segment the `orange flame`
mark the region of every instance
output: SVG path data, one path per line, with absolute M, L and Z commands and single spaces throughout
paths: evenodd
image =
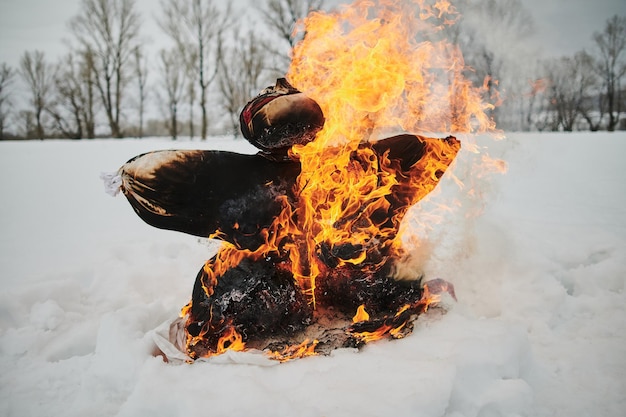
M 192 306 L 192 302 L 190 301 L 181 309 L 180 316 L 180 317 L 184 318 L 184 317 L 188 316 L 191 310 Z
M 399 168 L 385 155 L 377 155 L 371 147 L 359 146 L 365 142 L 376 141 L 399 131 L 424 134 L 493 132 L 496 126 L 488 114 L 493 105 L 482 100 L 488 92 L 487 85 L 475 86 L 463 76 L 467 70 L 460 49 L 445 39 L 444 29 L 459 19 L 454 6 L 446 0 L 429 1 L 357 0 L 351 5 L 330 13 L 312 12 L 299 26 L 307 35 L 294 49 L 292 62 L 287 75 L 289 82 L 319 104 L 325 116 L 325 125 L 311 143 L 293 146 L 289 156 L 300 161 L 301 173 L 296 182 L 296 202 L 292 205 L 284 198 L 282 213 L 265 232 L 265 244 L 255 251 L 242 250 L 226 243 L 216 257 L 205 265 L 206 279 L 202 284 L 207 296 L 211 295 L 219 277 L 246 257 L 257 259 L 271 252 L 288 253 L 291 270 L 302 291 L 310 296 L 311 304 L 315 307 L 316 278 L 327 272 L 328 267 L 317 257 L 320 246 L 350 245 L 356 250 L 350 259 L 338 259 L 339 265 L 354 264 L 364 269 L 377 267 L 369 255 L 368 249 L 386 245 L 388 256 L 400 257 L 402 253 L 400 223 L 406 211 L 393 213 L 390 222 L 376 223 L 374 213 L 389 211 L 389 196 L 398 184 Z M 426 154 L 406 185 L 412 189 L 411 200 L 401 202 L 408 208 L 432 191 L 454 157 L 442 140 L 425 141 Z M 357 334 L 358 339 L 366 342 L 388 336 L 401 337 L 406 322 L 384 325 L 376 331 Z M 305 343 L 273 355 L 278 360 L 312 354 L 317 342 Z M 361 305 L 352 321 L 366 321 L 370 318 Z M 419 306 L 406 306 L 396 314 L 400 314 Z M 436 301 L 425 298 L 424 309 Z M 499 162 L 492 162 L 491 167 L 498 167 Z M 190 311 L 187 305 L 182 313 Z
M 405 328 L 410 321 L 412 315 L 424 313 L 432 306 L 437 306 L 441 301 L 443 293 L 446 293 L 456 300 L 454 288 L 450 283 L 440 279 L 436 279 L 425 283 L 420 300 L 412 304 L 406 304 L 399 309 L 393 317 L 386 318 L 378 328 L 373 331 L 352 332 L 352 336 L 360 342 L 367 343 L 389 337 L 397 339 L 405 336 Z M 356 320 L 359 313 L 358 311 L 353 320 L 354 323 L 365 320 Z M 360 311 L 363 306 L 358 307 Z M 366 319 L 369 320 L 369 314 Z
M 206 350 L 202 357 L 209 357 L 222 354 L 228 350 L 239 351 L 243 351 L 247 348 L 242 337 L 233 326 L 227 326 L 219 338 L 215 350 Z M 197 344 L 202 344 L 208 331 L 208 327 L 206 327 L 196 336 L 191 336 L 188 332 L 186 344 L 188 353 L 192 359 L 196 359 L 197 355 L 192 348 Z
M 318 344 L 318 340 L 313 340 L 312 342 L 307 339 L 301 343 L 297 345 L 292 346 L 288 346 L 281 351 L 269 351 L 265 354 L 271 359 L 277 360 L 281 362 L 284 362 L 309 356 L 317 355 L 315 349 Z
M 418 132 L 481 132 L 493 130 L 495 125 L 485 112 L 494 107 L 482 101 L 486 86 L 474 87 L 462 74 L 466 68 L 459 48 L 447 42 L 441 35 L 442 29 L 456 20 L 456 11 L 448 1 L 440 0 L 429 6 L 425 1 L 403 2 L 383 0 L 377 2 L 358 1 L 333 13 L 313 12 L 304 21 L 305 39 L 295 47 L 288 77 L 291 83 L 319 103 L 326 118 L 324 127 L 312 143 L 292 147 L 292 156 L 300 160 L 302 171 L 297 184 L 299 188 L 298 214 L 304 243 L 291 257 L 299 284 L 311 293 L 314 306 L 315 279 L 321 272 L 315 257 L 316 246 L 323 242 L 332 245 L 349 242 L 355 247 L 367 248 L 372 242 L 385 241 L 398 250 L 402 247 L 396 232 L 400 221 L 395 221 L 392 230 L 382 230 L 370 221 L 370 215 L 388 204 L 385 198 L 396 183 L 396 169 L 383 158 L 378 165 L 371 149 L 358 148 L 362 142 L 380 139 L 382 135 L 395 130 Z M 423 158 L 433 164 L 423 167 L 423 175 L 411 182 L 411 186 L 423 186 L 423 191 L 409 204 L 413 204 L 432 190 L 436 182 L 429 186 L 428 178 L 437 178 L 446 168 L 435 158 Z M 361 264 L 368 258 L 365 250 L 346 262 Z M 366 170 L 354 160 L 371 161 Z M 439 150 L 434 143 L 432 153 L 444 152 L 443 145 Z
M 428 310 L 430 306 L 434 306 L 438 304 L 441 300 L 441 293 L 432 294 L 428 286 L 425 286 L 423 294 L 420 303 L 422 307 L 424 312 Z
M 224 334 L 220 338 L 217 345 L 217 350 L 215 354 L 220 354 L 226 351 L 226 350 L 241 351 L 245 349 L 245 344 L 242 340 L 242 336 L 232 327 L 228 327 Z
M 474 87 L 462 74 L 466 69 L 460 49 L 445 40 L 441 32 L 446 25 L 452 24 L 457 15 L 453 5 L 442 0 L 430 7 L 424 0 L 412 1 L 381 0 L 377 2 L 359 1 L 334 13 L 313 12 L 304 22 L 305 39 L 295 47 L 288 77 L 291 83 L 319 103 L 326 118 L 324 129 L 315 142 L 318 149 L 339 143 L 343 144 L 378 138 L 387 129 L 399 129 L 412 132 L 484 132 L 494 129 L 495 125 L 485 112 L 494 106 L 483 101 L 486 86 Z
M 364 343 L 368 343 L 385 338 L 389 335 L 392 328 L 391 326 L 384 324 L 376 330 L 372 332 L 367 331 L 365 332 L 359 332 L 353 334 L 356 339 Z M 404 326 L 404 323 L 401 325 Z
M 358 340 L 362 342 L 367 343 L 388 337 L 397 338 L 401 338 L 405 335 L 402 332 L 408 322 L 410 317 L 400 320 L 394 321 L 393 319 L 401 317 L 403 313 L 412 308 L 412 305 L 406 304 L 398 310 L 393 318 L 389 320 L 385 320 L 382 325 L 373 331 L 353 332 L 352 335 Z
M 365 307 L 362 303 L 358 308 L 356 313 L 352 319 L 353 323 L 355 323 L 363 321 L 368 321 L 370 317 L 368 313 L 366 312 Z

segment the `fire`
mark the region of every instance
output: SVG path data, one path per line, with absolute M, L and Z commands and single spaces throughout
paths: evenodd
M 417 306 L 405 305 L 397 311 L 393 317 L 384 319 L 376 329 L 372 331 L 353 331 L 352 334 L 357 340 L 364 343 L 368 343 L 374 341 L 387 337 L 398 338 L 402 338 L 404 335 L 403 330 L 408 322 L 408 318 L 404 316 L 410 316 L 412 311 Z M 364 321 L 370 320 L 369 318 Z
M 338 268 L 357 267 L 374 272 L 391 257 L 399 258 L 404 254 L 399 227 L 406 210 L 433 190 L 461 146 L 456 139 L 424 141 L 426 155 L 401 186 L 398 181 L 403 171 L 386 154 L 377 155 L 373 148 L 361 144 L 375 142 L 397 131 L 436 135 L 443 133 L 476 133 L 494 131 L 495 125 L 486 113 L 494 106 L 483 101 L 486 86 L 473 86 L 463 75 L 466 68 L 459 48 L 447 41 L 443 35 L 445 27 L 454 24 L 458 16 L 453 5 L 444 0 L 429 3 L 425 0 L 403 1 L 386 0 L 372 1 L 359 0 L 332 13 L 313 12 L 303 22 L 304 40 L 294 48 L 292 62 L 287 75 L 290 83 L 320 105 L 326 119 L 324 126 L 313 141 L 305 145 L 294 145 L 288 155 L 301 163 L 301 173 L 296 182 L 296 202 L 283 201 L 284 211 L 265 232 L 265 244 L 253 252 L 225 244 L 216 257 L 205 265 L 206 278 L 202 284 L 207 296 L 211 295 L 219 277 L 228 269 L 247 257 L 259 259 L 273 253 L 283 254 L 296 281 L 315 309 L 317 280 L 332 273 L 321 259 L 320 251 L 348 247 L 352 249 L 350 256 L 338 257 Z M 424 311 L 439 299 L 425 288 L 423 298 L 415 305 L 406 305 L 384 320 L 376 330 L 351 333 L 358 341 L 367 342 L 389 336 L 401 338 L 411 315 Z M 268 354 L 281 361 L 314 354 L 318 341 L 307 342 Z M 219 339 L 217 351 L 206 355 L 219 354 L 224 349 L 244 350 L 243 338 L 232 328 Z M 361 304 L 352 320 L 356 324 L 369 322 L 369 315 Z M 398 210 L 390 212 L 394 195 L 409 195 Z M 205 334 L 188 339 L 188 348 Z M 411 193 L 396 192 L 400 186 L 412 189 Z M 390 213 L 381 221 L 379 213 Z M 183 315 L 190 311 L 190 305 L 183 309 Z
M 288 346 L 284 349 L 280 351 L 271 351 L 265 353 L 269 358 L 283 362 L 304 357 L 317 355 L 315 349 L 319 342 L 318 340 L 313 340 L 312 342 L 307 339 L 301 343 L 297 345 L 292 346 Z
M 333 144 L 352 144 L 380 138 L 380 134 L 390 129 L 427 133 L 454 132 L 485 132 L 494 129 L 495 125 L 484 112 L 494 107 L 483 101 L 485 86 L 474 87 L 462 74 L 466 69 L 460 49 L 446 40 L 442 33 L 445 26 L 453 24 L 457 16 L 454 8 L 450 3 L 440 0 L 430 7 L 424 0 L 410 1 L 381 0 L 377 2 L 359 1 L 334 13 L 313 12 L 304 22 L 305 39 L 295 47 L 288 78 L 292 84 L 319 103 L 326 118 L 324 129 L 313 144 L 308 144 L 306 155 L 312 154 Z
M 385 324 L 380 327 L 374 331 L 369 332 L 371 331 L 359 332 L 353 334 L 360 342 L 367 343 L 385 338 L 390 332 L 393 328 L 390 326 Z
M 224 353 L 227 349 L 235 351 L 241 351 L 245 349 L 245 344 L 242 339 L 242 336 L 232 327 L 228 327 L 224 334 L 220 338 L 218 341 L 216 354 Z
M 216 349 L 213 351 L 207 351 L 204 356 L 212 356 L 221 354 L 228 350 L 238 351 L 242 351 L 246 349 L 246 345 L 240 333 L 231 325 L 225 325 L 223 328 L 216 344 Z M 188 332 L 186 342 L 188 351 L 192 359 L 196 359 L 197 355 L 193 353 L 193 347 L 197 344 L 201 344 L 205 342 L 205 338 L 209 332 L 209 328 L 207 327 L 196 336 L 191 336 Z
M 440 303 L 442 299 L 442 294 L 447 294 L 451 297 L 456 301 L 456 297 L 454 289 L 452 285 L 446 281 L 439 279 L 435 279 L 428 282 L 424 284 L 424 291 L 422 297 L 419 302 L 425 312 L 431 305 L 436 305 Z
M 354 324 L 355 323 L 369 320 L 370 316 L 369 315 L 366 311 L 364 306 L 363 304 L 358 307 L 357 311 L 352 320 Z
M 378 323 L 378 327 L 372 331 L 352 331 L 353 337 L 362 343 L 367 343 L 389 337 L 397 339 L 404 337 L 404 331 L 412 315 L 416 315 L 425 312 L 432 306 L 436 306 L 441 302 L 443 293 L 448 293 L 455 301 L 456 298 L 453 286 L 449 283 L 440 279 L 435 279 L 424 284 L 422 296 L 419 301 L 413 304 L 406 304 L 400 308 L 392 317 L 385 318 Z M 363 306 L 360 306 L 358 311 L 353 320 L 354 323 L 361 322 L 369 320 L 369 315 L 363 311 L 367 318 L 361 319 L 363 316 L 359 316 Z
M 385 0 L 380 2 L 358 1 L 334 13 L 313 12 L 304 22 L 305 39 L 295 48 L 288 78 L 292 84 L 318 102 L 326 118 L 325 126 L 312 143 L 292 147 L 292 155 L 300 160 L 302 172 L 298 180 L 299 191 L 298 214 L 304 243 L 299 253 L 292 253 L 293 265 L 305 265 L 298 270 L 300 285 L 310 290 L 315 304 L 315 281 L 320 272 L 315 255 L 317 246 L 323 243 L 333 246 L 347 242 L 356 247 L 368 248 L 373 242 L 385 240 L 400 253 L 399 219 L 395 219 L 392 228 L 381 228 L 367 220 L 371 214 L 387 204 L 386 197 L 395 184 L 395 167 L 387 166 L 384 159 L 379 167 L 369 149 L 359 149 L 359 144 L 380 139 L 382 134 L 398 129 L 414 132 L 483 132 L 496 128 L 485 112 L 493 106 L 483 102 L 484 86 L 474 87 L 461 73 L 466 69 L 459 49 L 441 37 L 442 29 L 456 20 L 455 8 L 448 2 L 440 0 L 431 6 L 422 0 L 411 3 Z M 423 174 L 411 184 L 423 188 L 411 205 L 433 190 L 435 182 L 429 183 L 428 178 L 437 178 L 447 166 L 435 164 L 423 167 Z M 365 249 L 357 258 L 345 261 L 361 265 L 368 257 Z M 373 161 L 364 171 L 355 160 Z M 431 149 L 435 154 L 446 149 Z

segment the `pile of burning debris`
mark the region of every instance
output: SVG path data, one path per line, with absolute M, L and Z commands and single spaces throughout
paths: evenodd
M 338 347 L 357 347 L 367 342 L 386 337 L 400 338 L 410 332 L 412 319 L 436 302 L 441 292 L 454 292 L 443 280 L 432 281 L 421 287 L 420 279 L 400 280 L 394 277 L 395 265 L 403 254 L 396 241 L 400 224 L 408 208 L 434 188 L 460 148 L 460 143 L 454 138 L 437 139 L 405 134 L 370 143 L 363 143 L 349 153 L 346 170 L 331 172 L 343 186 L 368 188 L 367 198 L 353 201 L 340 199 L 331 189 L 316 210 L 338 210 L 338 214 L 330 227 L 346 240 L 321 239 L 315 235 L 321 229 L 314 219 L 307 218 L 303 191 L 309 185 L 298 182 L 302 170 L 299 160 L 290 150 L 294 145 L 306 146 L 324 126 L 324 117 L 318 104 L 294 88 L 284 79 L 279 79 L 276 84 L 248 103 L 241 114 L 241 126 L 244 136 L 262 151 L 254 155 L 204 150 L 173 150 L 152 152 L 135 157 L 120 168 L 121 189 L 138 215 L 151 226 L 224 240 L 223 248 L 198 272 L 190 303 L 184 308 L 184 346 L 177 346 L 192 358 L 212 356 L 228 349 L 241 350 L 250 348 L 268 351 L 271 357 L 283 360 L 331 350 Z
M 391 137 L 392 132 L 486 132 L 495 128 L 485 111 L 494 107 L 483 102 L 485 87 L 475 87 L 462 75 L 466 69 L 459 49 L 442 38 L 443 28 L 456 22 L 455 8 L 447 2 L 358 2 L 332 13 L 312 12 L 302 24 L 306 37 L 294 48 L 287 80 L 281 79 L 247 104 L 240 115 L 242 135 L 261 151 L 253 156 L 221 151 L 179 150 L 153 152 L 133 158 L 119 170 L 120 187 L 138 215 L 152 226 L 223 240 L 222 248 L 199 270 L 190 301 L 182 310 L 181 319 L 173 324 L 170 340 L 191 359 L 213 356 L 228 350 L 258 349 L 281 361 L 349 346 L 356 347 L 381 338 L 400 338 L 411 331 L 414 318 L 439 300 L 440 294 L 454 294 L 451 286 L 438 278 L 422 284 L 419 273 L 401 275 L 400 267 L 408 256 L 401 239 L 401 223 L 408 209 L 430 193 L 456 157 L 461 143 L 454 137 L 439 139 L 404 133 Z

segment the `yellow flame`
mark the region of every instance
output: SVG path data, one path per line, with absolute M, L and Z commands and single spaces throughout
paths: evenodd
M 383 230 L 367 221 L 376 210 L 384 209 L 388 202 L 385 198 L 396 184 L 397 170 L 382 158 L 378 160 L 372 149 L 359 147 L 362 142 L 379 139 L 388 131 L 431 132 L 480 132 L 493 130 L 495 125 L 485 112 L 494 106 L 483 101 L 485 86 L 474 87 L 462 74 L 466 69 L 460 50 L 440 36 L 441 28 L 456 21 L 456 11 L 449 2 L 441 0 L 432 5 L 420 0 L 413 3 L 381 0 L 377 2 L 359 1 L 332 13 L 313 12 L 303 21 L 304 39 L 294 50 L 292 63 L 287 76 L 291 83 L 319 103 L 326 118 L 324 127 L 312 143 L 293 147 L 291 155 L 300 160 L 302 171 L 297 184 L 299 190 L 298 213 L 304 244 L 299 245 L 299 253 L 291 255 L 300 284 L 313 295 L 320 268 L 315 257 L 316 247 L 323 242 L 331 246 L 348 242 L 365 249 L 374 240 L 388 239 L 390 245 L 400 248 L 399 239 L 395 234 L 400 222 L 394 222 L 392 230 Z M 436 183 L 443 168 L 436 158 L 423 158 L 434 164 L 422 167 L 423 173 L 410 186 L 427 184 L 430 177 Z M 368 258 L 364 250 L 350 263 L 361 264 Z M 435 187 L 426 185 L 415 201 L 420 199 Z M 365 166 L 357 161 L 370 161 Z M 442 152 L 434 147 L 431 152 Z
M 215 353 L 217 355 L 222 353 L 228 350 L 239 351 L 243 351 L 245 348 L 245 344 L 242 340 L 242 336 L 236 331 L 234 327 L 228 327 L 224 334 L 223 334 L 218 341 L 217 349 Z
M 271 359 L 277 360 L 281 362 L 285 362 L 290 360 L 297 359 L 309 356 L 317 355 L 315 349 L 319 342 L 318 340 L 309 341 L 308 338 L 298 345 L 288 346 L 281 351 L 269 351 L 265 354 Z
M 357 309 L 356 313 L 352 319 L 353 323 L 361 322 L 364 321 L 368 321 L 370 317 L 366 310 L 365 311 L 365 307 L 362 303 Z
M 400 222 L 407 209 L 432 191 L 458 151 L 458 146 L 438 140 L 425 140 L 426 154 L 411 171 L 412 177 L 401 185 L 411 188 L 410 199 L 401 202 L 406 208 L 390 214 L 392 218 L 382 224 L 375 221 L 377 212 L 389 213 L 389 197 L 399 185 L 400 168 L 385 155 L 378 155 L 371 147 L 361 146 L 402 131 L 439 137 L 443 133 L 477 133 L 494 131 L 495 125 L 488 113 L 494 106 L 483 99 L 487 91 L 486 85 L 475 86 L 463 76 L 467 70 L 459 47 L 448 42 L 443 34 L 446 27 L 455 23 L 459 16 L 450 1 L 358 0 L 333 12 L 312 12 L 299 26 L 307 35 L 294 49 L 292 62 L 287 75 L 289 82 L 319 104 L 325 116 L 325 124 L 312 143 L 293 146 L 289 156 L 300 161 L 301 171 L 295 186 L 296 202 L 282 198 L 283 212 L 264 233 L 265 243 L 255 251 L 242 250 L 225 244 L 214 260 L 204 266 L 207 277 L 202 284 L 207 296 L 211 295 L 219 277 L 246 257 L 257 259 L 273 251 L 288 255 L 291 270 L 302 291 L 309 296 L 315 308 L 316 278 L 328 271 L 328 266 L 318 258 L 321 245 L 331 248 L 349 243 L 355 249 L 351 259 L 338 259 L 339 266 L 347 263 L 373 269 L 368 249 L 385 245 L 389 256 L 401 256 Z M 400 337 L 403 324 L 360 336 L 365 342 L 389 335 Z M 503 165 L 496 162 L 489 166 L 497 167 Z

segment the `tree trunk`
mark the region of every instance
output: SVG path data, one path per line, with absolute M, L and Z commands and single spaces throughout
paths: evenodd
M 189 106 L 190 104 L 189 119 L 189 133 L 190 139 L 193 139 L 194 135 L 194 126 L 193 107 L 194 101 L 192 96 L 190 94 L 190 99 Z
M 74 118 L 76 125 L 76 133 L 77 139 L 82 139 L 83 137 L 83 132 L 81 116 L 80 111 L 80 107 L 76 106 L 74 108 Z
M 173 140 L 177 139 L 178 128 L 177 123 L 177 107 L 175 104 L 171 106 L 171 130 L 170 132 Z
M 615 129 L 616 124 L 617 126 L 617 118 L 615 117 L 614 108 L 614 97 L 615 93 L 613 89 L 609 89 L 608 94 L 608 108 L 609 122 L 607 126 L 607 131 L 613 132 Z
M 123 137 L 120 127 L 120 104 L 122 92 L 121 91 L 121 84 L 122 78 L 121 69 L 121 65 L 118 61 L 116 72 L 116 79 L 115 102 L 115 110 L 114 117 L 115 123 L 116 133 L 114 137 L 119 138 Z
M 200 102 L 202 114 L 202 118 L 201 135 L 202 140 L 206 140 L 207 138 L 208 122 L 207 118 L 206 103 L 206 88 L 207 87 L 203 86 L 201 92 L 201 98 Z
M 110 133 L 111 137 L 118 137 L 119 132 L 113 114 L 111 91 L 111 78 L 107 77 L 105 80 L 105 90 L 100 89 L 101 94 L 110 129 Z
M 144 107 L 143 98 L 140 98 L 139 118 L 139 129 L 138 136 L 139 138 L 143 138 L 143 119 Z
M 87 65 L 86 71 L 87 71 L 86 77 L 87 95 L 87 107 L 85 113 L 85 124 L 86 134 L 87 138 L 91 139 L 95 138 L 94 104 L 94 82 L 93 78 L 94 72 L 94 67 L 93 56 L 91 51 L 87 51 L 86 57 Z
M 38 108 L 36 112 L 36 113 L 37 135 L 39 139 L 43 140 L 44 138 L 44 130 L 41 121 L 42 108 Z

